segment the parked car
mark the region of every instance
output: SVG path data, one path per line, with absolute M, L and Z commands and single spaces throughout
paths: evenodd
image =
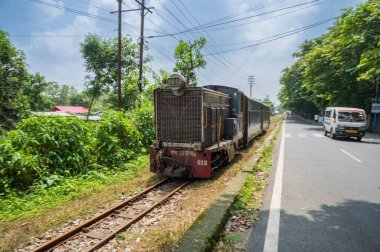
M 332 139 L 336 138 L 337 136 L 342 137 L 355 137 L 359 142 L 365 134 L 366 128 L 366 115 L 363 109 L 344 107 L 329 107 L 325 110 L 324 125 L 325 137 L 328 133 Z

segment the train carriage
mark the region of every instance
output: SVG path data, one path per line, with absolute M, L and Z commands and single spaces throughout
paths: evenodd
M 210 178 L 213 169 L 220 167 L 224 163 L 233 159 L 236 150 L 247 146 L 250 141 L 269 126 L 269 108 L 262 104 L 245 96 L 242 92 L 235 88 L 213 85 L 202 87 L 186 87 L 185 79 L 180 74 L 173 74 L 166 82 L 166 87 L 154 90 L 156 137 L 150 149 L 150 168 L 152 172 L 163 174 L 171 177 Z

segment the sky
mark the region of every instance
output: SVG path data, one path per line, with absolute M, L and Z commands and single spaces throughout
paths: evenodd
M 175 65 L 174 50 L 180 39 L 190 43 L 202 36 L 206 38 L 206 46 L 201 50 L 207 63 L 206 67 L 197 71 L 199 85 L 223 85 L 235 87 L 249 94 L 248 76 L 253 75 L 255 80 L 252 89 L 252 96 L 257 99 L 262 99 L 268 95 L 278 105 L 277 94 L 280 88 L 279 80 L 283 69 L 290 66 L 295 60 L 292 55 L 305 40 L 313 39 L 327 32 L 334 22 L 333 18 L 339 16 L 342 9 L 355 6 L 364 2 L 364 0 L 210 0 L 145 0 L 146 7 L 153 7 L 152 12 L 146 14 L 144 34 L 149 48 L 144 54 L 154 57 L 152 61 L 146 65 L 155 71 L 163 69 L 171 73 Z M 7 32 L 13 45 L 24 52 L 29 71 L 33 73 L 38 72 L 45 76 L 47 80 L 73 86 L 80 91 L 84 88 L 86 75 L 83 59 L 80 52 L 80 45 L 89 33 L 98 35 L 105 39 L 117 37 L 117 15 L 109 12 L 118 10 L 117 0 L 0 0 L 0 29 Z M 140 11 L 123 12 L 122 34 L 131 36 L 136 42 L 140 35 Z M 136 0 L 123 0 L 122 8 L 126 10 L 140 8 Z M 148 72 L 146 77 L 151 78 Z

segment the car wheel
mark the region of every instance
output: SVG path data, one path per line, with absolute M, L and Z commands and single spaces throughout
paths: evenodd
M 358 137 L 357 136 L 356 141 L 360 142 L 362 138 L 363 137 Z
M 336 133 L 335 135 L 331 129 L 330 136 L 330 138 L 333 139 L 337 138 L 336 137 Z

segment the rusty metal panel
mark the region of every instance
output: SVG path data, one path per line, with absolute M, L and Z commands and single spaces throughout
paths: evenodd
M 156 103 L 156 123 L 157 139 L 166 142 L 182 143 L 197 142 L 201 142 L 203 126 L 202 123 L 202 88 L 194 88 L 192 89 L 186 89 L 183 95 L 179 96 L 174 95 L 170 90 L 157 90 L 155 99 Z

